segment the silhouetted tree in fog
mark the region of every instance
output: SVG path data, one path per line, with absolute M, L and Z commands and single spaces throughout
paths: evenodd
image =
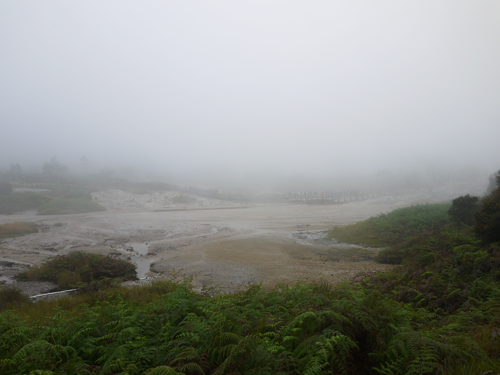
M 55 176 L 60 176 L 68 173 L 69 171 L 68 167 L 59 162 L 56 157 L 51 157 L 53 158 L 49 162 L 45 162 L 43 166 L 43 173 L 48 175 Z

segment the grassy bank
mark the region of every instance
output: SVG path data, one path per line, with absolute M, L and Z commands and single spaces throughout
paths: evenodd
M 95 212 L 103 211 L 106 209 L 96 202 L 86 199 L 81 198 L 77 199 L 54 199 L 43 204 L 37 209 L 37 215 L 48 215 L 69 214 L 73 214 Z
M 12 214 L 29 210 L 35 210 L 50 199 L 39 194 L 30 192 L 21 192 L 17 193 L 5 194 L 0 194 L 0 214 Z
M 89 187 L 74 185 L 50 184 L 46 184 L 40 184 L 39 188 L 50 190 L 42 193 L 26 192 L 20 192 L 8 194 L 0 194 L 0 214 L 12 214 L 29 210 L 37 210 L 38 215 L 70 214 L 94 212 L 102 211 L 106 209 L 97 203 L 92 201 L 91 193 L 93 189 Z
M 436 225 L 445 224 L 449 222 L 448 213 L 451 204 L 434 204 L 420 205 L 398 209 L 386 214 L 382 214 L 364 221 L 355 224 L 342 227 L 336 227 L 328 232 L 329 237 L 337 239 L 338 241 L 356 244 L 362 244 L 370 246 L 386 246 L 396 244 L 429 231 L 436 227 Z

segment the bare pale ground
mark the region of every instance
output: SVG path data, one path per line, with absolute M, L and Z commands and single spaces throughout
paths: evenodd
M 29 264 L 38 264 L 51 257 L 77 250 L 102 253 L 121 258 L 129 258 L 138 264 L 139 277 L 150 276 L 170 277 L 174 274 L 178 276 L 192 276 L 195 288 L 204 289 L 215 287 L 224 292 L 237 290 L 251 283 L 261 283 L 268 288 L 279 283 L 292 284 L 302 280 L 308 282 L 318 280 L 336 283 L 346 280 L 359 280 L 368 275 L 389 270 L 391 266 L 375 263 L 373 258 L 379 250 L 350 246 L 325 239 L 324 231 L 336 225 L 350 224 L 393 209 L 420 203 L 441 201 L 449 198 L 438 191 L 422 191 L 414 194 L 332 205 L 257 205 L 237 206 L 239 204 L 196 197 L 197 201 L 189 204 L 175 204 L 170 200 L 178 193 L 168 192 L 140 195 L 114 190 L 94 193 L 94 199 L 108 209 L 104 212 L 70 215 L 38 216 L 33 212 L 0 216 L 0 224 L 18 221 L 35 222 L 45 226 L 43 231 L 25 236 L 0 240 L 0 282 L 15 283 L 32 295 L 51 289 L 53 285 L 15 282 L 13 276 Z

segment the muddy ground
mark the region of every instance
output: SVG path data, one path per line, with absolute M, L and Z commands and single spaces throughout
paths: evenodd
M 26 236 L 0 240 L 0 283 L 15 283 L 31 296 L 55 288 L 49 283 L 22 283 L 14 281 L 15 274 L 32 264 L 38 264 L 48 258 L 78 250 L 108 254 L 115 257 L 130 259 L 138 264 L 139 277 L 170 277 L 174 274 L 192 276 L 195 288 L 206 289 L 216 287 L 225 292 L 236 290 L 253 283 L 262 283 L 265 287 L 283 283 L 293 284 L 301 280 L 310 281 L 322 279 L 332 283 L 348 280 L 359 280 L 367 275 L 388 270 L 391 266 L 378 264 L 372 261 L 378 250 L 347 245 L 325 239 L 324 231 L 336 225 L 346 225 L 401 207 L 421 203 L 442 201 L 457 196 L 457 191 L 427 190 L 404 196 L 384 197 L 370 200 L 331 205 L 246 205 L 194 196 L 196 201 L 185 204 L 174 204 L 172 198 L 179 193 L 168 192 L 140 195 L 117 190 L 110 190 L 94 193 L 94 200 L 108 209 L 103 212 L 71 215 L 37 216 L 34 211 L 11 215 L 0 215 L 0 224 L 18 221 L 35 222 L 43 225 L 42 231 Z

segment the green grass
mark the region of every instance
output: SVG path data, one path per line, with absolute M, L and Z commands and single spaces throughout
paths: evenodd
M 54 199 L 38 207 L 37 214 L 42 215 L 73 214 L 95 212 L 103 211 L 106 209 L 99 204 L 90 200 L 79 198 L 81 199 Z
M 136 265 L 128 261 L 113 258 L 99 254 L 94 254 L 82 252 L 73 252 L 67 255 L 58 256 L 47 261 L 39 266 L 35 265 L 23 273 L 18 274 L 18 279 L 22 281 L 50 281 L 56 283 L 62 288 L 74 287 L 83 282 L 86 284 L 108 279 L 118 279 L 121 281 L 136 279 Z
M 6 195 L 0 193 L 0 214 L 13 214 L 18 212 L 22 212 L 28 210 L 35 210 L 50 199 L 39 194 L 31 192 L 19 192 Z
M 447 213 L 451 204 L 430 204 L 426 205 L 419 205 L 395 210 L 387 214 L 382 214 L 364 221 L 351 225 L 340 227 L 336 227 L 328 232 L 328 236 L 342 242 L 380 247 L 399 243 L 417 235 L 424 233 L 433 229 L 436 225 L 440 225 L 449 221 Z
M 38 225 L 33 223 L 19 222 L 9 223 L 0 225 L 0 238 L 15 237 L 22 236 L 24 235 L 38 232 Z

